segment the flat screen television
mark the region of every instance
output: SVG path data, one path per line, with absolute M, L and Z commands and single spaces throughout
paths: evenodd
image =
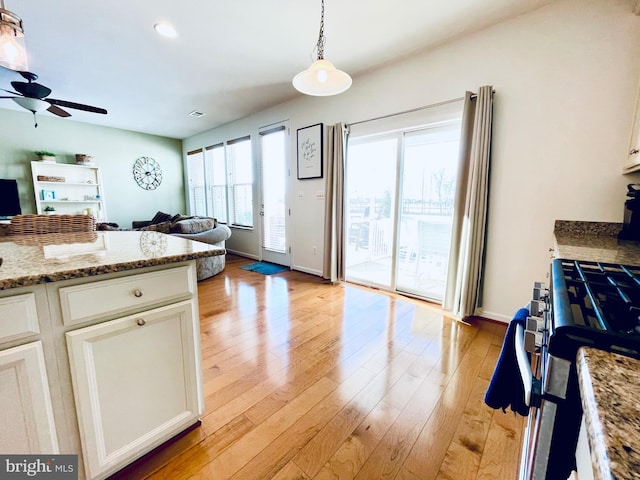
M 0 219 L 5 219 L 21 214 L 21 210 L 18 190 L 17 181 L 13 179 L 0 179 Z

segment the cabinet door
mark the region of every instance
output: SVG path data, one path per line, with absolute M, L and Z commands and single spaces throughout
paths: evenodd
M 154 448 L 197 421 L 202 412 L 202 393 L 201 388 L 197 320 L 195 302 L 185 301 L 66 333 L 71 372 L 85 465 L 89 478 L 100 478 L 119 469 Z
M 30 343 L 0 351 L 0 422 L 2 434 L 0 434 L 0 451 L 4 454 L 57 454 L 59 452 L 41 341 Z
M 624 174 L 636 171 L 640 169 L 640 88 L 639 88 L 637 101 L 636 102 L 635 116 L 633 122 L 628 157 L 623 169 Z

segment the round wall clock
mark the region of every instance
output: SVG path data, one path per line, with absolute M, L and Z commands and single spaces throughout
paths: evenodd
M 140 187 L 146 190 L 154 190 L 161 184 L 162 178 L 162 171 L 160 166 L 157 161 L 150 157 L 140 157 L 135 162 L 133 168 L 133 175 L 135 180 Z

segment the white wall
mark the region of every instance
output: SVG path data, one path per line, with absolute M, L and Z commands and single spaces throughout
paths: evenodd
M 633 0 L 562 0 L 450 43 L 377 72 L 354 78 L 353 88 L 340 96 L 325 98 L 303 97 L 183 141 L 185 151 L 247 134 L 257 137 L 257 127 L 289 118 L 292 127 L 291 234 L 293 252 L 292 263 L 296 269 L 319 274 L 322 264 L 323 206 L 315 194 L 324 188 L 323 180 L 296 181 L 295 156 L 295 129 L 316 123 L 354 122 L 455 98 L 488 84 L 495 87 L 494 131 L 483 315 L 506 321 L 529 297 L 532 281 L 544 278 L 549 268 L 549 249 L 553 244 L 553 221 L 559 219 L 621 222 L 626 184 L 640 179 L 637 175 L 621 175 L 621 167 L 626 158 L 634 106 L 640 75 L 640 17 L 632 15 Z M 258 256 L 259 241 L 256 232 L 236 230 L 228 243 L 229 249 Z M 319 245 L 318 255 L 313 255 L 313 245 Z
M 30 166 L 30 162 L 37 159 L 33 152 L 37 150 L 46 150 L 57 154 L 58 163 L 75 163 L 75 153 L 82 153 L 94 156 L 96 164 L 101 167 L 103 180 L 108 221 L 117 223 L 124 228 L 131 228 L 131 220 L 149 220 L 159 209 L 172 214 L 185 212 L 181 141 L 162 137 L 77 122 L 70 119 L 60 119 L 46 114 L 38 115 L 38 127 L 34 128 L 33 117 L 30 113 L 5 110 L 0 110 L 0 178 L 18 179 L 22 213 L 35 213 L 35 203 Z M 150 156 L 157 160 L 163 169 L 163 181 L 155 191 L 147 191 L 137 186 L 132 175 L 133 163 L 141 156 Z

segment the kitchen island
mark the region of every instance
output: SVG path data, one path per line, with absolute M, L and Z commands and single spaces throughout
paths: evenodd
M 578 449 L 578 467 L 592 466 L 584 477 L 600 480 L 640 478 L 640 405 L 637 400 L 640 395 L 640 360 L 595 348 L 581 347 L 578 352 L 576 362 L 583 412 L 583 422 Z M 618 234 L 622 227 L 622 223 L 556 221 L 554 232 L 555 236 L 555 256 L 559 258 L 636 266 L 640 266 L 640 242 L 619 239 Z
M 640 396 L 640 360 L 583 346 L 579 351 L 577 364 L 578 376 L 583 403 L 584 426 L 589 445 L 594 478 L 602 480 L 609 479 L 640 479 L 640 408 L 637 401 Z
M 203 409 L 199 338 L 199 319 L 195 262 L 197 258 L 226 254 L 223 248 L 155 232 L 122 232 L 118 231 L 0 237 L 0 383 L 3 393 L 0 400 L 3 428 L 0 434 L 0 452 L 20 454 L 79 454 L 79 478 L 94 479 L 106 478 L 199 421 Z

